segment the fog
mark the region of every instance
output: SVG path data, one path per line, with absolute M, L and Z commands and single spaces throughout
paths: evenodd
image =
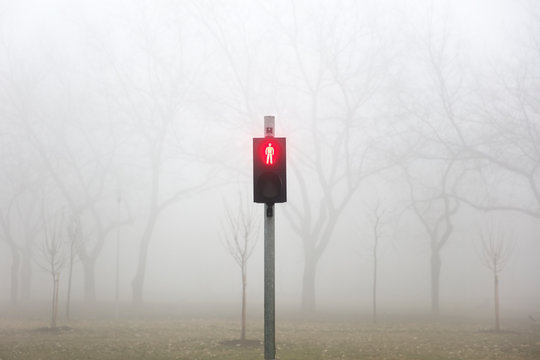
M 59 301 L 64 305 L 68 294 L 70 229 L 77 226 L 70 299 L 76 304 L 115 304 L 117 284 L 121 304 L 169 303 L 187 307 L 196 304 L 241 306 L 241 272 L 227 245 L 232 235 L 226 209 L 238 214 L 239 205 L 253 210 L 255 248 L 247 266 L 247 297 L 250 308 L 263 310 L 263 204 L 253 204 L 251 138 L 263 136 L 263 117 L 275 115 L 277 136 L 287 137 L 288 202 L 276 205 L 276 296 L 278 309 L 311 312 L 336 309 L 364 313 L 372 312 L 375 219 L 380 216 L 377 253 L 377 309 L 381 313 L 493 314 L 493 272 L 484 264 L 482 235 L 503 241 L 511 250 L 499 275 L 501 314 L 533 315 L 540 319 L 540 53 L 540 7 L 534 1 L 143 1 L 21 1 L 0 1 L 0 302 L 17 305 L 51 301 L 53 285 L 45 241 L 58 238 L 63 256 L 59 273 Z M 440 257 L 438 301 L 433 302 L 433 253 Z

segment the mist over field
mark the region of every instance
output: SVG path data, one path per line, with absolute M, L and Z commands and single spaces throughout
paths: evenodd
M 299 319 L 329 313 L 370 323 L 393 316 L 479 318 L 494 328 L 497 305 L 502 330 L 519 322 L 536 326 L 540 313 L 540 5 L 534 1 L 487 0 L 327 1 L 130 1 L 0 0 L 0 319 L 43 318 L 43 326 L 50 326 L 51 304 L 58 300 L 58 323 L 87 316 L 91 308 L 112 319 L 154 309 L 166 316 L 167 312 L 240 318 L 243 268 L 249 319 L 261 319 L 263 304 L 263 204 L 253 204 L 252 137 L 263 137 L 263 116 L 275 115 L 275 135 L 287 138 L 287 202 L 275 205 L 276 239 L 276 312 Z

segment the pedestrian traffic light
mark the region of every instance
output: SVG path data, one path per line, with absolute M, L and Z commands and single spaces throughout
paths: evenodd
M 287 198 L 286 189 L 286 138 L 265 137 L 267 138 L 253 138 L 253 176 L 254 202 L 270 204 L 286 202 Z

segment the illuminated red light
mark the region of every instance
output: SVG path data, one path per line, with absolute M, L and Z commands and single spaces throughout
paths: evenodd
M 265 150 L 266 160 L 266 164 L 269 165 L 273 164 L 274 162 L 274 158 L 275 152 L 274 147 L 273 147 L 271 142 L 269 142 L 268 145 Z
M 280 142 L 269 140 L 260 143 L 259 151 L 261 160 L 264 165 L 268 166 L 272 166 L 276 165 L 279 161 L 280 153 L 281 153 L 279 143 Z

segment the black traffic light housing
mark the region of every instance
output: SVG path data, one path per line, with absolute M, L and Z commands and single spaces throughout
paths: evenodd
M 286 165 L 286 138 L 282 137 L 266 137 L 264 138 L 253 138 L 253 178 L 254 202 L 259 203 L 273 204 L 287 202 Z

